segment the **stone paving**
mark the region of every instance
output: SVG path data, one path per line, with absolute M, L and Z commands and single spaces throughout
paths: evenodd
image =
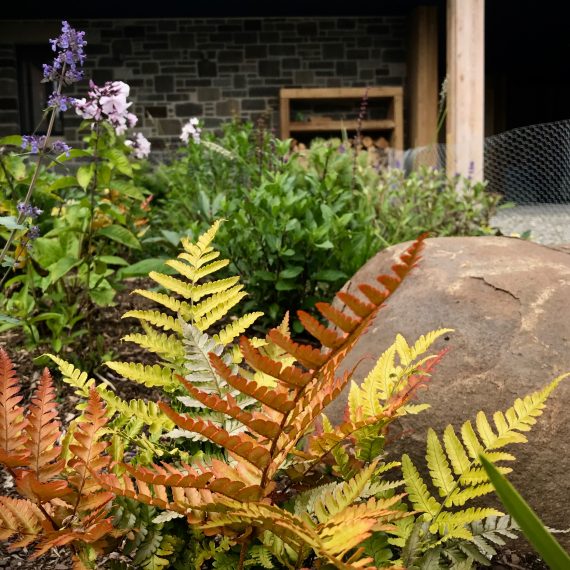
M 570 244 L 570 204 L 533 204 L 531 205 L 518 205 L 512 208 L 500 210 L 491 220 L 491 226 L 499 228 L 504 235 L 511 235 L 515 234 L 522 235 L 530 230 L 530 240 L 542 244 Z

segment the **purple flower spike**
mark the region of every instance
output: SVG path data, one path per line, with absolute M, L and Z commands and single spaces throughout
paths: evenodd
M 25 217 L 30 217 L 28 218 L 34 219 L 43 213 L 43 210 L 34 206 L 31 204 L 26 204 L 23 202 L 19 202 L 17 205 L 17 209 L 19 213 Z
M 22 143 L 21 147 L 25 150 L 29 148 L 32 154 L 38 154 L 40 150 L 44 146 L 46 138 L 45 136 L 31 135 L 23 135 L 22 138 Z
M 71 147 L 65 143 L 66 142 L 59 140 L 57 140 L 53 142 L 52 147 L 52 151 L 57 154 L 65 153 L 68 158 L 70 154 Z
M 78 68 L 82 67 L 85 60 L 85 55 L 83 49 L 87 42 L 84 40 L 85 32 L 81 31 L 77 31 L 69 25 L 68 21 L 62 21 L 62 32 L 59 37 L 51 40 L 52 50 L 57 53 L 52 65 L 44 64 L 43 69 L 44 77 L 44 81 L 56 81 L 63 79 L 64 84 L 69 84 L 79 81 L 83 76 L 83 71 Z M 65 64 L 66 68 L 64 74 L 60 74 Z
M 54 92 L 50 96 L 48 100 L 48 107 L 52 108 L 59 109 L 59 111 L 64 112 L 71 106 L 72 102 L 71 98 Z

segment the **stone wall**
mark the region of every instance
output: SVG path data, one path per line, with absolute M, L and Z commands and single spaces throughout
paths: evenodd
M 278 93 L 280 87 L 403 85 L 406 77 L 406 15 L 372 17 L 266 18 L 167 19 L 70 21 L 73 26 L 86 31 L 87 75 L 98 84 L 108 80 L 122 80 L 130 84 L 134 110 L 140 118 L 138 127 L 151 139 L 156 150 L 174 144 L 184 122 L 194 115 L 201 118 L 210 129 L 235 116 L 253 120 L 266 113 L 270 127 L 278 129 Z M 59 22 L 2 22 L 0 28 L 0 134 L 19 132 L 16 60 L 16 46 L 32 43 L 46 45 L 46 62 L 52 57 L 47 39 L 58 34 Z M 65 119 L 65 136 L 71 143 L 76 136 L 77 118 L 68 113 Z M 84 95 L 87 88 L 86 81 L 77 86 L 76 95 Z

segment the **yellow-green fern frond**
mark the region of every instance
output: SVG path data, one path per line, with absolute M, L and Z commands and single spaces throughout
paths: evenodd
M 431 520 L 441 511 L 441 506 L 435 498 L 429 492 L 426 484 L 411 460 L 407 454 L 402 455 L 402 471 L 404 478 L 406 491 L 412 504 L 414 509 L 424 514 L 424 519 Z
M 447 497 L 455 490 L 457 483 L 453 476 L 448 460 L 444 452 L 441 444 L 434 430 L 430 428 L 428 432 L 427 443 L 427 451 L 426 455 L 427 463 L 433 483 L 439 493 L 440 497 Z
M 494 425 L 482 411 L 477 414 L 475 427 L 467 420 L 461 427 L 461 440 L 451 425 L 444 430 L 443 443 L 432 428 L 428 432 L 426 458 L 430 476 L 429 484 L 435 488 L 441 498 L 441 504 L 432 496 L 427 485 L 408 456 L 404 455 L 402 461 L 402 469 L 407 492 L 414 509 L 422 513 L 423 519 L 430 522 L 430 533 L 439 533 L 444 541 L 454 538 L 470 539 L 469 524 L 500 512 L 469 508 L 452 512 L 445 510 L 454 507 L 462 507 L 467 501 L 490 493 L 493 489 L 479 459 L 480 453 L 493 454 L 493 462 L 514 460 L 514 455 L 501 449 L 507 445 L 526 442 L 526 437 L 519 432 L 527 432 L 544 409 L 546 400 L 566 375 L 556 378 L 545 388 L 515 401 L 514 405 L 505 412 L 498 412 L 493 415 Z M 502 465 L 497 468 L 503 473 L 508 473 L 511 469 Z
M 58 367 L 62 375 L 63 381 L 74 388 L 77 395 L 82 398 L 87 399 L 89 395 L 90 388 L 95 385 L 96 381 L 92 378 L 89 378 L 87 373 L 77 368 L 72 364 L 52 354 L 46 354 Z
M 216 309 L 218 306 L 223 305 L 228 301 L 236 296 L 243 288 L 243 284 L 239 284 L 226 290 L 211 296 L 196 304 L 192 308 L 192 319 L 199 319 L 208 313 Z
M 146 321 L 155 326 L 160 327 L 167 331 L 170 330 L 180 334 L 182 333 L 182 327 L 179 321 L 171 316 L 159 312 L 154 310 L 133 310 L 125 313 L 122 318 L 127 318 L 129 317 L 136 318 L 142 321 Z
M 145 365 L 138 363 L 129 363 L 113 361 L 109 361 L 104 364 L 124 377 L 133 381 L 144 385 L 150 388 L 155 387 L 161 387 L 168 391 L 172 391 L 179 386 L 179 383 L 173 375 L 172 370 L 158 365 Z
M 179 260 L 170 260 L 165 263 L 174 269 L 193 283 L 225 267 L 229 264 L 229 260 L 225 259 L 221 259 L 210 263 L 199 268 L 195 268 L 192 264 L 186 263 Z
M 134 343 L 141 347 L 157 354 L 166 359 L 179 359 L 184 357 L 184 347 L 182 342 L 176 335 L 172 334 L 168 335 L 148 328 L 146 334 L 138 334 L 138 333 L 126 335 L 122 340 Z
M 251 312 L 237 319 L 222 329 L 219 334 L 213 336 L 214 340 L 220 344 L 226 345 L 234 341 L 239 336 L 245 332 L 257 319 L 264 315 L 262 312 Z
M 443 536 L 444 534 L 448 538 L 453 537 L 471 539 L 472 535 L 471 530 L 465 527 L 474 522 L 481 521 L 491 516 L 502 516 L 503 513 L 493 508 L 470 508 L 455 512 L 444 512 L 437 518 L 437 522 L 431 525 L 429 529 L 433 534 L 438 533 Z M 462 534 L 456 534 L 457 530 Z
M 225 302 L 219 304 L 212 310 L 201 317 L 194 320 L 194 324 L 198 329 L 203 331 L 207 329 L 227 315 L 227 313 L 243 299 L 247 294 L 242 291 L 232 294 Z
M 452 329 L 439 329 L 420 337 L 411 348 L 402 335 L 397 335 L 395 342 L 382 354 L 374 367 L 359 386 L 353 382 L 349 395 L 349 408 L 351 420 L 356 421 L 360 419 L 378 416 L 384 412 L 385 406 L 389 399 L 404 390 L 408 385 L 408 380 L 422 365 L 436 356 L 427 356 L 418 360 L 433 344 L 437 339 Z M 427 405 L 402 406 L 398 411 L 398 415 L 417 413 L 425 409 Z M 397 356 L 399 363 L 395 362 Z
M 231 277 L 215 281 L 208 282 L 195 286 L 192 291 L 192 301 L 197 302 L 207 295 L 212 295 L 226 290 L 236 285 L 239 281 L 239 277 Z
M 176 313 L 179 313 L 183 319 L 188 320 L 193 314 L 191 305 L 184 301 L 179 300 L 166 294 L 153 291 L 149 291 L 137 289 L 132 292 L 155 302 Z
M 151 436 L 151 440 L 156 441 L 162 433 L 170 431 L 174 428 L 174 423 L 163 413 L 155 402 L 146 402 L 140 399 L 124 400 L 109 390 L 100 391 L 102 399 L 106 402 L 109 415 L 117 415 L 114 419 L 114 423 L 116 427 L 121 427 L 132 421 L 133 418 L 140 420 L 141 424 L 148 427 Z
M 182 253 L 177 256 L 179 259 L 183 259 L 188 262 L 194 267 L 199 268 L 203 265 L 212 261 L 219 257 L 220 253 L 219 251 L 210 251 L 205 254 L 201 254 L 199 249 L 194 249 L 193 253 L 185 252 Z M 183 243 L 184 246 L 184 240 Z
M 186 299 L 197 300 L 193 298 L 194 285 L 186 282 L 181 279 L 165 274 L 153 271 L 148 274 L 151 279 L 165 288 L 178 294 Z
M 314 512 L 320 524 L 325 523 L 360 498 L 374 473 L 376 468 L 377 462 L 373 462 L 367 467 L 351 479 L 340 483 L 321 493 L 314 504 Z

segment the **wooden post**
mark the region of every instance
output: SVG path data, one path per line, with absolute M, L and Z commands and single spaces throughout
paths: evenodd
M 447 0 L 447 117 L 446 148 L 447 172 L 451 175 L 458 173 L 465 175 L 471 175 L 477 179 L 483 179 L 484 106 L 484 0 Z
M 437 6 L 419 6 L 414 11 L 412 18 L 408 83 L 409 87 L 410 141 L 412 147 L 421 147 L 437 143 L 438 85 L 438 29 Z

